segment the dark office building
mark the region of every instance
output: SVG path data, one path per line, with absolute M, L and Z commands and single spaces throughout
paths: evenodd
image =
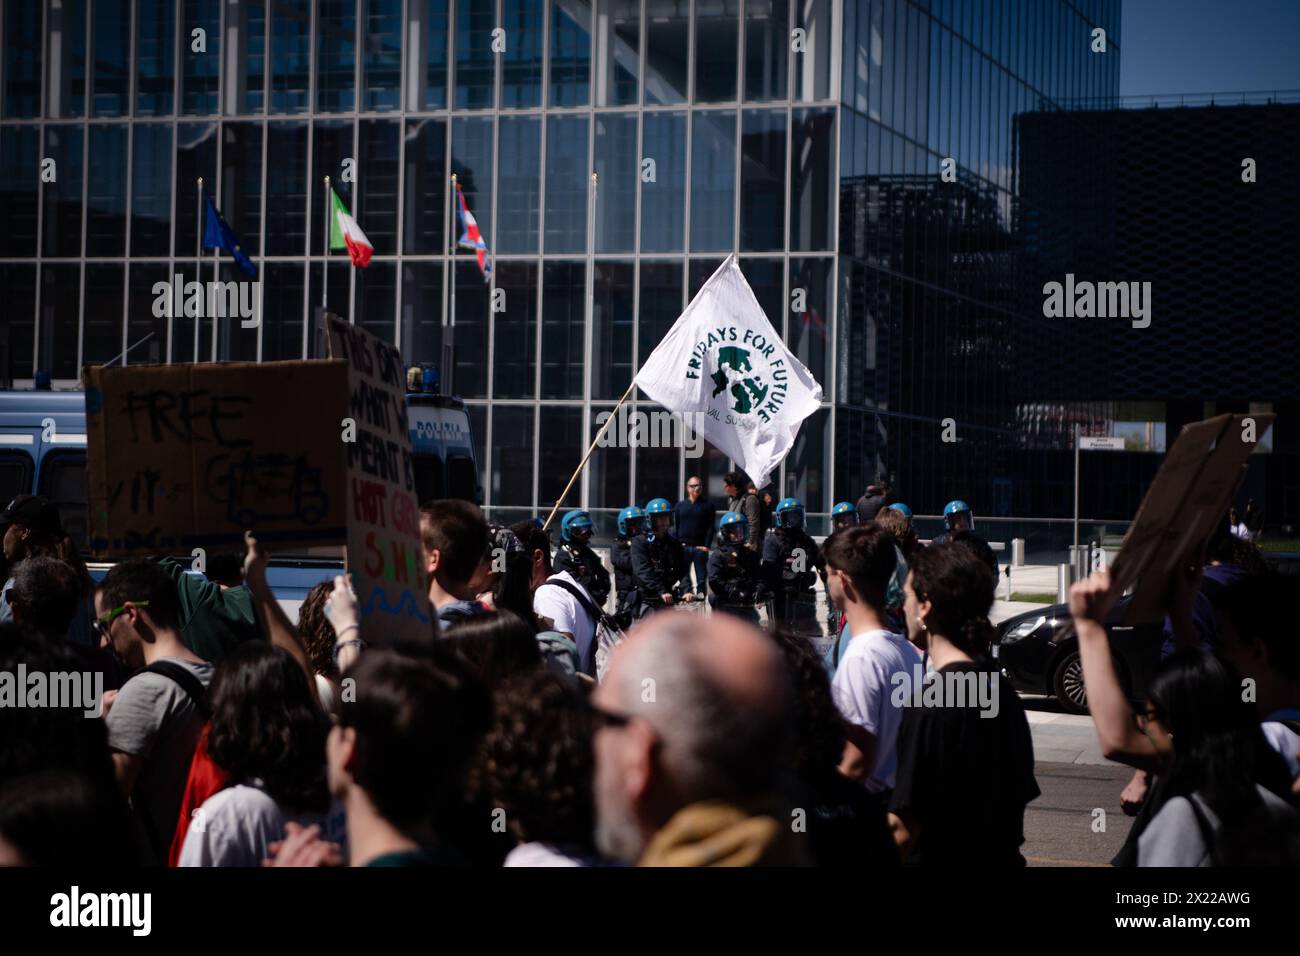
M 1293 182 L 1294 157 L 1300 153 L 1300 104 L 1229 96 L 1212 105 L 1140 104 L 1145 108 L 1030 112 L 1016 118 L 1019 227 L 1023 256 L 1010 399 L 1019 406 L 1023 445 L 1039 453 L 1026 456 L 1028 493 L 1061 497 L 1072 481 L 1071 433 L 1075 424 L 1097 434 L 1125 433 L 1130 451 L 1089 455 L 1083 511 L 1098 518 L 1131 515 L 1165 448 L 1184 424 L 1223 412 L 1274 411 L 1281 417 L 1272 434 L 1262 435 L 1241 499 L 1252 495 L 1269 525 L 1300 523 L 1300 348 L 1293 330 L 1300 301 L 1300 193 Z M 1045 316 L 1045 284 L 1069 281 L 1079 296 L 1094 295 L 1093 316 Z M 1053 501 L 1018 500 L 1017 513 L 1062 513 Z M 1146 315 L 1119 313 L 1137 290 Z M 1104 298 L 1108 316 L 1097 315 Z
M 442 374 L 471 407 L 489 507 L 529 513 L 554 501 L 606 411 L 700 285 L 733 250 L 773 324 L 824 387 L 825 398 L 774 481 L 816 513 L 861 494 L 872 476 L 885 472 L 919 513 L 963 496 L 984 514 L 1011 512 L 1018 454 L 1010 378 L 1016 310 L 1014 117 L 1118 92 L 1119 0 L 94 0 L 6 0 L 0 25 L 0 269 L 10 374 L 21 386 L 41 371 L 71 387 L 83 363 L 288 359 L 308 355 L 314 314 L 328 289 L 328 307 L 400 345 L 407 360 L 440 362 L 453 316 L 455 360 Z M 213 255 L 198 255 L 200 178 L 260 271 L 260 327 L 155 315 L 155 282 L 213 276 Z M 697 462 L 677 448 L 602 449 L 568 500 L 597 510 L 679 493 L 680 477 L 698 470 L 716 496 L 729 462 L 711 449 Z M 375 247 L 365 270 L 324 252 L 326 174 Z M 485 284 L 470 253 L 450 254 L 459 232 L 448 188 L 455 173 L 495 260 L 493 285 Z M 220 279 L 239 279 L 226 255 L 215 266 Z M 1096 28 L 1106 30 L 1106 53 L 1091 52 Z M 490 312 L 491 291 L 505 291 L 504 311 Z M 957 441 L 941 440 L 949 418 Z

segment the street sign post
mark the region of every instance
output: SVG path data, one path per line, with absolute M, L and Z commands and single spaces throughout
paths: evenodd
M 1091 450 L 1123 451 L 1125 447 L 1124 438 L 1115 436 L 1080 436 L 1081 427 L 1076 425 L 1075 435 L 1074 492 L 1073 544 L 1072 555 L 1076 564 L 1079 544 L 1079 496 L 1080 474 L 1080 450 Z

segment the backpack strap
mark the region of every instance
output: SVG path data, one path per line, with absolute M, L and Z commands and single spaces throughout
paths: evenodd
M 581 590 L 568 582 L 561 579 L 551 578 L 542 583 L 541 587 L 549 585 L 558 587 L 568 592 L 577 600 L 591 620 L 594 626 L 604 623 L 605 615 Z
M 1189 794 L 1186 798 L 1190 805 L 1202 839 L 1206 847 L 1207 852 L 1210 858 L 1211 866 L 1216 867 L 1221 866 L 1217 849 L 1217 835 L 1205 814 L 1199 798 L 1196 794 Z
M 211 713 L 206 689 L 200 680 L 188 669 L 173 661 L 160 660 L 146 666 L 137 671 L 129 680 L 144 673 L 151 673 L 163 676 L 173 681 L 185 692 L 204 720 L 209 719 Z

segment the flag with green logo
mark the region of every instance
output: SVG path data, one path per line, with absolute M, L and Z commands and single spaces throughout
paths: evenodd
M 823 391 L 809 370 L 791 353 L 763 311 L 732 254 L 699 291 L 639 371 L 634 382 L 647 396 L 681 417 L 695 431 L 733 459 L 759 487 L 763 487 L 793 445 L 802 421 L 819 408 Z

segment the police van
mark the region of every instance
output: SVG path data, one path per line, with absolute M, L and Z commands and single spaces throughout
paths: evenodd
M 86 550 L 88 538 L 86 468 L 86 427 L 84 393 L 79 390 L 0 390 L 0 507 L 22 492 L 43 495 L 57 506 L 66 531 Z M 459 498 L 482 504 L 482 492 L 472 432 L 466 407 L 459 399 L 437 393 L 437 371 L 427 366 L 412 368 L 408 374 L 407 406 L 418 502 L 439 498 Z M 315 548 L 298 555 L 273 555 L 267 578 L 281 604 L 296 618 L 297 606 L 315 584 L 342 572 L 341 559 L 326 554 L 339 548 Z M 93 577 L 100 580 L 111 563 L 87 562 Z

